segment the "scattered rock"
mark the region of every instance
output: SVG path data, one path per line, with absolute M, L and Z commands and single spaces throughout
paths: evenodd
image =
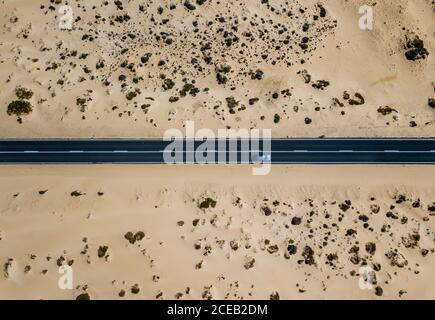
M 291 224 L 294 225 L 300 225 L 302 222 L 302 218 L 298 217 L 293 217 L 291 221 Z
M 272 211 L 269 207 L 265 206 L 261 208 L 262 211 L 265 216 L 270 216 L 272 213 Z
M 131 244 L 133 244 L 144 239 L 145 235 L 146 234 L 142 231 L 139 231 L 134 234 L 132 233 L 134 232 L 128 231 L 124 236 L 124 238 L 128 240 Z
M 84 195 L 84 193 L 80 193 L 82 192 L 76 190 L 76 191 L 71 192 L 70 196 L 71 195 L 73 197 L 79 197 L 83 195 Z
M 297 252 L 297 246 L 293 244 L 289 244 L 287 248 L 288 253 L 291 255 L 295 255 Z
M 244 268 L 248 270 L 254 267 L 255 261 L 256 261 L 255 258 L 248 256 L 247 257 L 246 255 L 245 260 Z
M 394 112 L 397 113 L 397 110 L 392 108 L 388 106 L 383 106 L 385 107 L 379 107 L 377 111 L 381 114 L 385 116 L 390 114 Z
M 270 300 L 280 300 L 280 296 L 278 292 L 272 292 L 270 295 Z
M 314 253 L 313 249 L 309 246 L 305 246 L 303 250 L 302 255 L 304 259 L 305 264 L 310 265 L 315 265 Z
M 375 295 L 378 296 L 382 296 L 383 294 L 383 289 L 381 287 L 377 286 L 375 289 Z
M 312 87 L 319 90 L 325 90 L 330 84 L 330 82 L 325 80 L 320 80 L 316 81 L 316 82 L 312 84 Z
M 216 207 L 217 201 L 209 197 L 200 202 L 199 207 L 201 209 L 215 208 Z
M 396 266 L 400 268 L 402 268 L 409 264 L 408 263 L 408 262 L 404 256 L 400 253 L 394 250 L 390 250 L 384 255 L 390 260 L 390 264 L 393 266 Z
M 407 35 L 406 43 L 406 47 L 407 51 L 405 53 L 406 58 L 409 60 L 414 61 L 422 59 L 425 59 L 429 54 L 428 50 L 424 47 L 424 42 L 417 35 L 413 34 L 412 34 L 408 36 Z
M 83 293 L 81 294 L 76 297 L 76 300 L 91 300 L 90 295 L 87 293 Z
M 98 257 L 101 258 L 105 257 L 108 250 L 108 246 L 99 246 L 98 251 Z
M 140 288 L 138 284 L 134 284 L 131 288 L 131 293 L 136 295 L 137 294 L 140 292 Z
M 367 242 L 365 246 L 366 250 L 369 254 L 374 255 L 376 251 L 376 244 L 372 242 Z

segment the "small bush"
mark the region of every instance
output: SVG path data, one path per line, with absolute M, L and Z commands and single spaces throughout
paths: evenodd
M 274 116 L 274 123 L 277 124 L 279 123 L 281 118 L 280 115 L 276 114 Z
M 21 100 L 17 100 L 10 103 L 7 108 L 7 112 L 8 116 L 15 115 L 19 117 L 23 115 L 27 115 L 31 113 L 33 110 L 32 105 L 27 101 Z
M 33 94 L 34 93 L 30 90 L 22 87 L 18 87 L 15 89 L 15 93 L 18 98 L 24 100 L 28 100 L 32 98 Z
M 201 202 L 200 201 L 199 208 L 201 209 L 214 208 L 216 207 L 217 201 L 211 198 L 206 198 L 206 199 Z
M 126 99 L 130 101 L 137 97 L 137 93 L 133 91 L 131 91 L 126 94 Z

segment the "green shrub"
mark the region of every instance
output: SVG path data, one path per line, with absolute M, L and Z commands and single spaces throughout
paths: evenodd
M 27 89 L 22 87 L 18 87 L 15 89 L 15 93 L 18 98 L 24 100 L 28 100 L 32 98 L 33 94 L 33 92 L 29 89 Z
M 31 113 L 33 109 L 32 105 L 27 101 L 21 100 L 17 100 L 10 103 L 7 108 L 7 112 L 8 116 L 15 115 L 19 117 L 23 115 L 27 115 Z

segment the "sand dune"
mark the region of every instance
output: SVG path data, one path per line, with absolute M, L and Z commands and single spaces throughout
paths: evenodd
M 361 16 L 357 11 L 366 1 L 278 1 L 201 1 L 201 5 L 191 1 L 93 1 L 69 2 L 74 21 L 72 30 L 60 30 L 58 22 L 66 16 L 58 12 L 64 1 L 7 0 L 0 3 L 0 64 L 3 72 L 0 76 L 0 103 L 4 111 L 0 112 L 1 136 L 29 137 L 160 137 L 167 128 L 182 128 L 186 120 L 195 120 L 197 125 L 214 129 L 243 127 L 272 128 L 274 137 L 362 136 L 434 136 L 434 9 L 432 0 L 384 0 L 373 3 L 374 17 L 373 30 L 361 30 L 358 23 Z M 30 115 L 28 105 L 18 117 L 6 112 L 10 103 L 17 100 L 15 90 L 21 86 L 32 91 Z
M 0 278 L 0 299 L 73 299 L 86 293 L 92 299 L 249 299 L 359 298 L 364 299 L 433 299 L 435 294 L 433 282 L 435 191 L 433 169 L 423 166 L 276 166 L 268 177 L 252 177 L 250 167 L 194 167 L 144 166 L 54 166 L 50 167 L 0 167 L 0 262 L 4 271 Z M 74 290 L 59 290 L 59 265 L 72 265 Z M 364 267 L 369 267 L 376 280 L 371 290 L 360 290 L 359 285 Z

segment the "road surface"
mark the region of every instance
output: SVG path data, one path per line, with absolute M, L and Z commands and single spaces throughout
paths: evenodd
M 271 152 L 265 152 L 262 144 L 252 150 L 259 152 L 263 159 L 270 157 L 271 163 L 282 164 L 330 164 L 351 163 L 360 164 L 364 163 L 395 164 L 435 164 L 435 137 L 425 139 L 272 139 L 271 144 Z M 36 139 L 22 140 L 10 139 L 2 139 L 0 143 L 0 163 L 5 164 L 69 164 L 92 163 L 164 163 L 163 152 L 169 143 L 158 139 Z M 242 154 L 247 152 L 240 152 L 241 140 L 237 142 L 237 151 L 229 151 L 229 143 L 226 143 L 226 149 L 218 149 L 219 141 L 215 139 L 214 146 L 209 151 L 215 152 L 216 157 L 225 155 L 228 163 L 246 163 L 251 162 L 254 156 L 247 161 L 242 159 Z M 184 163 L 194 163 L 188 159 L 188 152 L 183 151 Z M 237 154 L 237 161 L 227 159 L 229 154 Z M 203 141 L 196 141 L 194 151 Z

